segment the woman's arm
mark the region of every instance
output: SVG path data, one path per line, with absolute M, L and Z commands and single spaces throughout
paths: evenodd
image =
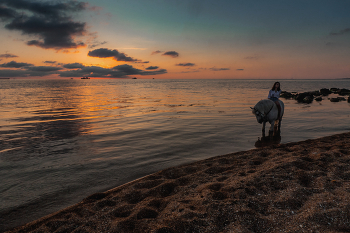
M 270 90 L 268 95 L 268 99 L 272 98 L 271 97 L 272 90 Z

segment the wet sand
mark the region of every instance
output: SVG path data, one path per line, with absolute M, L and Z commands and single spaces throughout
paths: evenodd
M 321 232 L 350 232 L 350 132 L 322 138 L 293 143 L 281 144 L 215 157 L 190 164 L 169 168 L 102 193 L 96 193 L 86 198 L 80 203 L 10 231 L 8 232 L 150 232 L 161 233 L 184 232 Z

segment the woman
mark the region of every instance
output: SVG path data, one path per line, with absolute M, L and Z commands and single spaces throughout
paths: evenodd
M 269 91 L 268 98 L 269 99 L 275 102 L 279 99 L 281 93 L 280 84 L 279 82 L 275 82 L 271 90 Z
M 269 91 L 268 98 L 269 99 L 275 102 L 276 105 L 278 109 L 278 120 L 280 117 L 281 107 L 279 102 L 279 98 L 281 93 L 280 84 L 279 82 L 275 82 L 271 90 Z

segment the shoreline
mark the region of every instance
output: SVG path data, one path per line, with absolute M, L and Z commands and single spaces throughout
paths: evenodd
M 226 232 L 233 230 L 237 232 L 275 232 L 279 231 L 300 232 L 321 231 L 319 232 L 350 231 L 350 181 L 350 132 L 320 138 L 282 144 L 217 156 L 208 159 L 169 168 L 135 180 L 104 192 L 90 195 L 81 202 L 57 212 L 13 229 L 7 232 L 21 232 L 42 231 L 46 232 L 63 231 L 72 232 L 76 230 L 82 232 L 154 232 L 158 233 L 171 232 Z

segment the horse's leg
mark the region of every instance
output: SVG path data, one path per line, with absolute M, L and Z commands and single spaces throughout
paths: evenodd
M 281 124 L 282 118 L 281 116 L 278 123 L 278 132 L 280 133 L 281 128 Z
M 265 137 L 265 127 L 266 123 L 264 120 L 262 130 L 262 137 Z
M 271 126 L 269 130 L 269 136 L 273 136 L 274 128 L 275 121 L 272 121 L 271 124 Z

